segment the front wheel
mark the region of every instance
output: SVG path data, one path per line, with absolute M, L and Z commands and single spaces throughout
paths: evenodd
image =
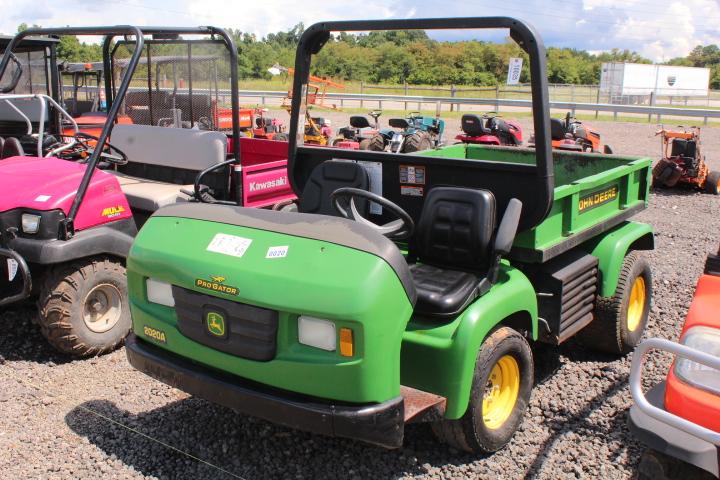
M 578 339 L 589 348 L 602 352 L 617 355 L 625 355 L 634 349 L 640 341 L 647 325 L 652 293 L 652 280 L 650 266 L 642 255 L 636 251 L 631 251 L 624 259 L 621 269 L 615 293 L 612 297 L 598 297 L 595 304 L 594 317 L 590 324 L 578 333 Z
M 72 262 L 52 268 L 48 273 L 42 285 L 38 300 L 39 316 L 38 320 L 42 333 L 51 345 L 61 352 L 75 356 L 84 357 L 104 354 L 120 346 L 131 328 L 131 320 L 127 295 L 127 286 L 125 268 L 122 264 L 109 258 L 97 257 Z
M 458 449 L 473 453 L 490 453 L 498 450 L 508 443 L 520 425 L 528 405 L 533 384 L 533 359 L 530 347 L 526 339 L 518 332 L 508 327 L 501 327 L 493 332 L 482 344 L 476 363 L 467 412 L 458 420 L 443 420 L 432 424 L 433 431 L 440 440 Z
M 402 149 L 403 153 L 412 153 L 425 150 L 430 150 L 433 146 L 432 141 L 430 137 L 427 133 L 423 132 L 419 132 L 408 136 L 405 140 Z

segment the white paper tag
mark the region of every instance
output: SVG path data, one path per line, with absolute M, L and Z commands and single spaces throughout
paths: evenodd
M 507 80 L 506 85 L 514 85 L 519 83 L 520 78 L 522 70 L 523 58 L 510 58 L 509 61 Z
M 286 257 L 288 252 L 289 246 L 274 246 L 269 248 L 265 258 L 282 258 Z
M 214 252 L 236 257 L 242 257 L 252 242 L 252 239 L 249 239 L 228 234 L 218 233 L 214 237 L 206 249 L 208 251 Z
M 46 202 L 52 197 L 49 195 L 40 195 L 36 197 L 34 201 L 39 202 Z
M 17 273 L 18 267 L 18 262 L 12 258 L 8 258 L 7 260 L 8 272 L 8 279 L 11 283 L 13 281 Z

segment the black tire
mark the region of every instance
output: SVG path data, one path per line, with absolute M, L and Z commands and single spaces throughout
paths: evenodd
M 367 150 L 372 151 L 385 151 L 386 143 L 385 139 L 382 134 L 377 134 L 370 138 L 370 141 L 367 145 Z
M 708 472 L 696 466 L 654 450 L 649 449 L 644 452 L 641 457 L 637 469 L 637 480 L 684 480 L 688 479 L 701 480 L 709 480 L 717 478 Z
M 373 139 L 372 136 L 371 138 L 367 138 L 363 139 L 359 142 L 359 149 L 362 150 L 370 150 L 370 148 L 369 147 Z
M 54 267 L 48 271 L 41 286 L 38 301 L 39 316 L 38 321 L 42 333 L 52 346 L 63 353 L 80 357 L 95 356 L 109 352 L 119 347 L 131 329 L 131 319 L 127 294 L 127 286 L 125 268 L 120 262 L 106 257 L 96 257 L 76 261 Z M 94 298 L 99 309 L 105 305 L 97 301 L 99 295 L 106 300 L 110 297 L 102 292 L 109 292 L 115 298 L 118 311 L 117 315 L 108 315 L 117 319 L 109 325 L 98 323 L 96 332 L 90 328 L 84 317 L 90 301 Z
M 652 279 L 650 266 L 640 252 L 633 251 L 626 255 L 622 265 L 615 294 L 611 297 L 597 297 L 594 312 L 594 318 L 591 323 L 578 333 L 578 339 L 586 346 L 594 350 L 615 355 L 623 355 L 632 351 L 642 338 L 648 319 L 652 294 Z M 638 288 L 644 288 L 644 297 L 642 301 L 642 310 L 636 310 L 637 314 L 629 316 L 631 293 L 633 288 L 640 277 L 642 277 L 642 285 L 638 284 Z
M 497 451 L 509 442 L 521 423 L 529 402 L 533 383 L 533 359 L 530 347 L 526 339 L 518 332 L 508 327 L 500 327 L 485 339 L 478 353 L 467 412 L 460 419 L 435 422 L 431 424 L 434 433 L 439 439 L 455 448 L 472 453 L 488 453 Z M 485 393 L 490 381 L 490 376 L 498 362 L 507 356 L 515 360 L 519 373 L 518 394 L 509 414 L 497 427 L 489 428 L 483 416 L 483 402 Z
M 273 137 L 273 140 L 278 141 L 289 141 L 289 134 L 288 134 L 284 132 L 278 132 L 280 133 L 276 133 Z
M 431 149 L 433 145 L 429 135 L 424 132 L 418 132 L 408 136 L 404 141 L 402 149 L 403 153 L 411 153 Z
M 705 191 L 712 194 L 716 195 L 720 194 L 720 171 L 710 171 L 706 178 L 705 187 Z
M 347 139 L 343 136 L 337 136 L 330 141 L 330 146 L 336 147 L 338 143 L 345 141 Z

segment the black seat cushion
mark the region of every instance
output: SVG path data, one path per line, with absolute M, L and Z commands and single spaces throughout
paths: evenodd
M 477 115 L 473 114 L 464 114 L 461 119 L 461 127 L 464 133 L 470 136 L 480 136 L 485 135 L 489 133 L 483 124 L 483 120 Z
M 564 139 L 567 132 L 565 121 L 555 118 L 551 118 L 551 136 L 552 140 L 559 140 Z
M 337 189 L 343 187 L 352 187 L 368 191 L 369 183 L 367 171 L 360 165 L 354 162 L 330 160 L 326 161 L 314 168 L 305 186 L 299 201 L 299 211 L 303 213 L 311 213 L 336 216 L 340 216 L 333 207 L 330 198 L 330 194 Z M 366 216 L 369 207 L 367 201 L 359 201 L 355 204 L 362 215 Z
M 427 196 L 414 238 L 410 243 L 410 257 L 419 261 L 410 266 L 418 297 L 415 312 L 426 315 L 448 316 L 457 314 L 476 296 L 478 283 L 487 270 L 492 250 L 491 242 L 495 228 L 496 202 L 493 194 L 486 190 L 451 187 L 437 187 L 430 190 Z
M 458 314 L 474 297 L 477 290 L 478 278 L 470 273 L 453 270 L 448 270 L 425 264 L 411 264 L 410 269 L 417 294 L 417 300 L 415 308 L 415 313 L 436 316 L 449 316 Z

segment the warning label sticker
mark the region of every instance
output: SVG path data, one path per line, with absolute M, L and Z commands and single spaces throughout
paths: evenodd
M 423 187 L 411 186 L 401 186 L 401 195 L 412 196 L 422 197 L 424 193 L 424 189 Z
M 400 170 L 399 174 L 400 178 L 400 183 L 411 184 L 417 184 L 424 185 L 426 181 L 425 171 L 425 167 L 421 166 L 404 165 L 400 165 Z

